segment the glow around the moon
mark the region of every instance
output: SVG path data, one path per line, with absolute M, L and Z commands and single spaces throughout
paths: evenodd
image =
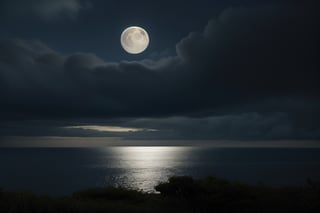
M 121 38 L 121 44 L 125 51 L 126 51 L 131 54 L 137 54 L 141 53 L 148 47 L 149 43 L 149 38 L 148 34 L 143 28 L 135 26 L 134 26 L 126 28 L 122 33 Z

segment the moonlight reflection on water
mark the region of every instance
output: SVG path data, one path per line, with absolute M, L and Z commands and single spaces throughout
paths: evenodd
M 153 187 L 159 182 L 167 180 L 168 177 L 179 174 L 181 168 L 187 165 L 183 165 L 188 156 L 188 152 L 190 148 L 186 147 L 116 147 L 114 148 L 102 149 L 105 154 L 100 160 L 101 164 L 98 167 L 113 168 L 116 174 L 106 175 L 104 185 L 108 185 L 108 183 L 112 182 L 118 185 L 140 189 L 149 192 L 153 191 Z M 116 160 L 113 160 L 116 155 Z
M 188 175 L 194 177 L 205 177 L 209 175 L 214 175 L 232 180 L 240 181 L 254 184 L 261 181 L 267 184 L 275 185 L 299 185 L 304 184 L 306 179 L 320 180 L 320 149 L 290 148 L 221 148 L 179 147 L 106 147 L 104 148 L 28 148 L 14 149 L 8 148 L 0 149 L 0 186 L 8 190 L 27 191 L 45 194 L 70 194 L 78 190 L 95 187 L 100 187 L 109 185 L 136 188 L 148 192 L 154 192 L 154 186 L 161 181 L 166 181 L 168 177 L 176 175 Z

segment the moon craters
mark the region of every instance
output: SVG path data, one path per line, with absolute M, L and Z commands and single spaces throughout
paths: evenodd
M 121 44 L 125 51 L 126 51 L 131 54 L 138 54 L 143 52 L 148 47 L 149 43 L 149 38 L 148 34 L 143 28 L 135 26 L 134 26 L 126 28 L 122 33 L 121 38 Z

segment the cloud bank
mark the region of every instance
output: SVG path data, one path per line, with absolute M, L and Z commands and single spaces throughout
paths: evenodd
M 70 122 L 69 127 L 78 123 L 82 125 L 101 123 L 105 125 L 114 125 L 127 127 L 155 129 L 160 130 L 153 132 L 138 132 L 118 134 L 81 132 L 85 135 L 121 136 L 136 139 L 182 139 L 186 138 L 209 139 L 320 139 L 319 80 L 319 62 L 317 56 L 319 45 L 319 16 L 316 10 L 307 4 L 297 4 L 291 7 L 271 6 L 256 8 L 234 8 L 226 10 L 215 20 L 211 20 L 202 32 L 193 32 L 179 42 L 176 46 L 177 55 L 156 61 L 150 60 L 136 61 L 108 62 L 91 53 L 78 53 L 71 55 L 63 55 L 51 49 L 41 42 L 34 41 L 10 40 L 0 41 L 0 115 L 3 119 L 0 135 L 30 135 L 37 134 L 33 130 L 26 131 L 8 127 L 9 123 L 24 120 L 38 120 L 43 121 L 58 120 Z M 81 133 L 67 133 L 60 124 L 50 124 L 42 131 L 37 131 L 38 135 L 77 135 Z

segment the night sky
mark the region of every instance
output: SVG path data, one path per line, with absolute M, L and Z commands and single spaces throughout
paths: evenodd
M 92 0 L 0 0 L 0 146 L 31 146 L 59 144 L 63 146 L 120 144 L 141 145 L 185 145 L 222 144 L 229 145 L 236 141 L 238 145 L 277 146 L 316 146 L 320 145 L 319 23 L 320 18 L 316 1 L 262 0 L 215 0 L 175 1 L 171 0 L 149 1 L 116 0 L 112 1 Z M 142 26 L 150 35 L 150 45 L 143 54 L 131 55 L 124 51 L 120 43 L 120 34 L 128 26 Z

